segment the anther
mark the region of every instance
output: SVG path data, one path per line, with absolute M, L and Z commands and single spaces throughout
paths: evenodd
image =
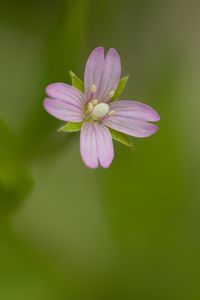
M 109 112 L 108 115 L 111 116 L 116 112 L 113 110 Z
M 99 100 L 95 99 L 92 101 L 92 103 L 94 106 L 97 105 L 98 101 Z
M 114 96 L 115 92 L 115 90 L 114 92 L 113 90 L 109 92 L 109 97 L 112 98 Z
M 94 84 L 92 84 L 91 88 L 91 92 L 94 93 L 96 92 L 96 85 Z
M 93 105 L 90 101 L 88 104 L 87 110 L 88 108 L 88 112 L 92 112 L 93 110 Z

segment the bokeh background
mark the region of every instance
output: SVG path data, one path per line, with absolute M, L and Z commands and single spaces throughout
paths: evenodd
M 0 3 L 0 210 L 0 299 L 5 300 L 84 300 L 117 300 L 182 299 L 193 300 L 200 299 L 200 148 L 200 82 L 200 5 L 199 1 L 121 0 L 67 0 L 46 0 L 22 1 L 8 0 Z M 79 135 L 57 133 L 57 128 L 62 124 L 47 114 L 42 107 L 45 86 L 52 82 L 70 82 L 69 68 L 83 78 L 84 65 L 89 53 L 95 46 L 115 47 L 121 55 L 123 75 L 129 74 L 130 78 L 122 99 L 137 99 L 154 107 L 161 114 L 160 131 L 149 139 L 134 139 L 134 151 L 115 142 L 115 160 L 108 170 L 88 170 L 79 157 Z

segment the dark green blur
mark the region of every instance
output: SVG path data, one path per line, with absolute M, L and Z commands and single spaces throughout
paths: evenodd
M 200 1 L 116 0 L 64 0 L 22 1 L 8 0 L 1 3 L 0 16 L 0 300 L 178 300 L 200 300 L 200 141 L 199 137 L 200 127 L 200 35 Z M 57 129 L 63 124 L 47 114 L 42 107 L 45 85 L 54 82 L 70 82 L 69 69 L 83 78 L 84 66 L 89 53 L 95 46 L 115 47 L 122 57 L 122 75 L 130 75 L 126 89 L 121 98 L 142 101 L 154 107 L 161 114 L 160 131 L 148 139 L 134 139 L 134 150 L 115 142 L 115 156 L 112 166 L 107 170 L 102 169 L 94 170 L 87 169 L 81 161 L 79 151 L 79 134 L 58 133 Z

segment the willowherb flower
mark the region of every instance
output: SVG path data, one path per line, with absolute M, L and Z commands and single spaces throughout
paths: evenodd
M 114 156 L 114 152 L 112 138 L 129 145 L 126 135 L 137 137 L 147 137 L 155 133 L 159 127 L 149 122 L 159 121 L 160 117 L 156 111 L 145 104 L 131 100 L 126 100 L 114 101 L 123 89 L 128 78 L 129 77 L 125 77 L 120 80 L 121 74 L 121 65 L 120 58 L 116 50 L 111 48 L 104 58 L 104 47 L 98 47 L 92 51 L 86 64 L 84 76 L 84 86 L 80 79 L 77 78 L 75 74 L 71 72 L 73 86 L 63 83 L 55 83 L 47 86 L 46 91 L 48 97 L 44 101 L 44 106 L 47 112 L 57 118 L 68 123 L 60 129 L 63 131 L 76 131 L 81 130 L 80 137 L 80 150 L 83 161 L 89 168 L 96 168 L 100 165 L 105 168 L 109 168 Z

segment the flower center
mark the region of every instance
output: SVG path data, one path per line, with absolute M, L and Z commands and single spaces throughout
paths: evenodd
M 92 84 L 90 88 L 90 92 L 91 92 L 89 99 L 88 98 L 89 102 L 86 104 L 83 117 L 84 120 L 88 120 L 88 121 L 92 120 L 97 121 L 107 115 L 110 116 L 115 112 L 113 111 L 109 111 L 110 109 L 109 105 L 107 103 L 103 102 L 100 102 L 99 104 L 99 100 L 95 98 L 95 94 L 97 90 L 97 88 L 95 84 Z M 107 97 L 104 97 L 104 101 L 107 100 L 111 100 L 115 93 L 115 91 L 111 90 L 108 95 Z
M 84 119 L 87 120 L 92 120 L 90 119 L 96 120 L 96 121 L 100 119 L 106 115 L 111 115 L 109 114 L 113 112 L 109 112 L 109 105 L 106 103 L 100 102 L 99 104 L 97 99 L 93 99 L 95 100 L 91 101 L 87 104 L 86 113 L 84 116 Z

